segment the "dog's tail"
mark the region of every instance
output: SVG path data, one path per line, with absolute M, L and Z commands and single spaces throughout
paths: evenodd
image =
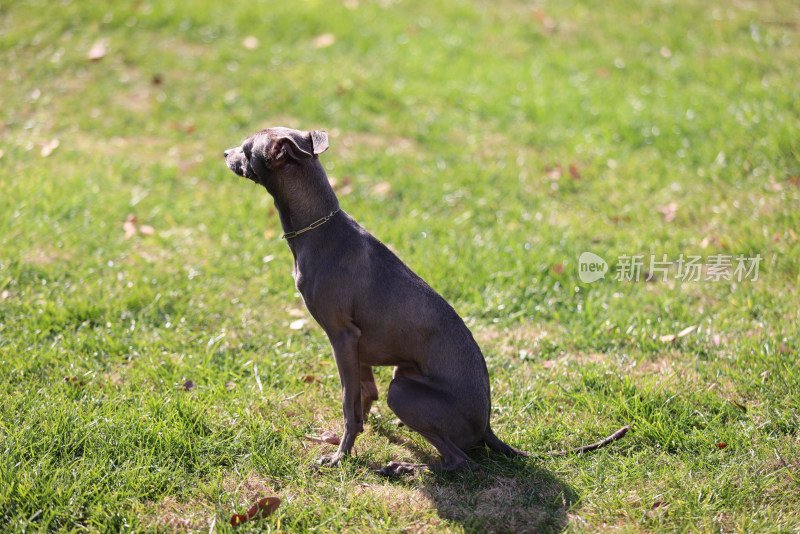
M 483 442 L 492 450 L 510 457 L 524 456 L 525 457 L 533 455 L 538 456 L 556 456 L 587 453 L 603 447 L 623 437 L 630 430 L 630 425 L 626 425 L 615 432 L 606 438 L 592 444 L 568 450 L 556 450 L 545 453 L 530 453 L 515 448 L 505 443 L 497 437 L 489 427 L 483 437 Z
M 517 449 L 505 443 L 496 436 L 490 427 L 488 427 L 483 437 L 484 444 L 494 451 L 509 457 L 530 456 L 530 453 Z
M 547 456 L 558 456 L 574 454 L 581 454 L 593 451 L 603 447 L 623 437 L 627 433 L 630 428 L 630 425 L 626 425 L 615 432 L 611 435 L 602 440 L 592 444 L 568 450 L 556 450 L 544 453 Z

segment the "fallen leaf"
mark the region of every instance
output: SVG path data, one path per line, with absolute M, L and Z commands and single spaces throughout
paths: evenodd
M 340 443 L 340 439 L 336 433 L 332 431 L 324 431 L 319 437 L 309 436 L 303 436 L 304 439 L 317 443 L 322 443 L 326 444 L 339 445 Z
M 297 308 L 290 308 L 288 312 L 291 317 L 300 318 L 301 318 L 305 317 L 305 313 L 303 309 Z
M 664 215 L 664 221 L 668 223 L 674 220 L 676 216 L 678 205 L 674 202 L 669 203 L 669 204 L 657 207 L 657 211 L 658 211 Z
M 391 189 L 390 183 L 386 182 L 382 182 L 373 186 L 372 192 L 377 195 L 383 195 L 388 193 Z
M 127 216 L 125 221 L 123 225 L 123 229 L 125 233 L 125 238 L 128 239 L 136 235 L 137 231 L 137 218 L 132 214 Z
M 130 213 L 123 224 L 123 229 L 125 233 L 125 238 L 128 239 L 134 236 L 138 233 L 147 236 L 152 235 L 156 232 L 153 227 L 149 225 L 140 225 L 136 216 Z
M 670 49 L 666 46 L 662 46 L 660 49 L 660 55 L 665 58 L 668 59 L 672 57 L 672 53 Z
M 255 49 L 259 46 L 259 41 L 256 37 L 252 36 L 248 36 L 246 37 L 245 37 L 242 43 L 245 48 L 250 50 L 254 50 Z
M 719 449 L 723 449 L 727 447 L 727 443 L 723 442 L 718 442 L 720 443 L 716 443 L 716 445 Z
M 230 522 L 230 524 L 235 527 L 239 525 L 248 521 L 248 517 L 247 515 L 239 514 L 235 514 L 231 517 Z
M 195 387 L 195 383 L 191 380 L 186 380 L 183 385 L 183 389 L 186 391 L 192 391 Z
M 261 499 L 249 509 L 247 515 L 250 520 L 258 516 L 261 518 L 265 518 L 275 512 L 280 505 L 281 501 L 278 497 L 266 497 Z
M 800 187 L 800 176 L 794 176 L 787 178 L 787 180 L 791 185 Z
M 552 167 L 549 165 L 545 165 L 544 169 L 547 176 L 552 180 L 557 180 L 561 177 L 563 173 L 563 169 L 560 164 L 556 164 L 556 165 Z
M 743 405 L 734 400 L 729 399 L 729 402 L 735 406 L 737 408 L 746 413 L 747 412 L 747 408 Z
M 75 387 L 81 387 L 85 384 L 76 376 L 65 376 L 64 379 L 65 382 L 70 383 Z
M 151 81 L 152 84 L 157 86 L 162 84 L 163 82 L 163 76 L 159 74 L 156 74 L 152 76 Z
M 302 329 L 305 325 L 307 321 L 306 319 L 299 319 L 290 323 L 289 328 L 293 330 L 298 330 Z
M 330 33 L 325 33 L 315 37 L 312 41 L 312 45 L 316 48 L 325 48 L 331 46 L 335 43 L 336 39 L 334 35 Z
M 789 354 L 792 352 L 790 347 L 783 343 L 781 343 L 778 348 L 778 352 L 781 354 Z
M 669 343 L 674 342 L 677 338 L 678 337 L 674 334 L 667 334 L 669 335 L 664 335 L 659 338 L 661 342 Z
M 554 360 L 544 360 L 540 363 L 542 363 L 543 368 L 548 369 L 552 368 L 556 366 L 556 361 Z
M 60 143 L 58 139 L 52 139 L 42 145 L 41 152 L 41 157 L 47 157 L 52 154 L 53 151 L 58 147 Z
M 91 61 L 98 61 L 105 57 L 107 50 L 107 44 L 105 40 L 102 40 L 95 42 L 88 52 L 86 57 Z
M 576 163 L 572 163 L 569 167 L 569 171 L 570 175 L 572 178 L 577 180 L 581 178 L 581 176 L 578 170 L 578 167 Z
M 564 271 L 564 265 L 560 263 L 556 263 L 558 264 L 554 264 L 551 268 L 551 270 L 554 274 L 559 275 L 563 273 Z
M 10 297 L 10 292 L 7 290 L 3 290 L 1 294 L 0 292 L 0 300 L 8 300 Z
M 538 8 L 533 11 L 533 14 L 536 19 L 546 30 L 551 31 L 556 28 L 556 22 L 550 17 L 541 9 Z
M 312 375 L 306 375 L 302 377 L 302 381 L 309 384 L 315 382 L 316 378 Z
M 722 338 L 720 334 L 714 334 L 711 339 L 711 342 L 712 346 L 720 346 L 722 343 Z
M 236 385 L 235 383 L 231 381 L 227 381 L 224 386 L 226 390 L 230 391 L 234 389 L 235 389 Z
M 677 338 L 681 338 L 686 336 L 696 330 L 698 327 L 697 325 L 694 325 L 687 327 L 682 330 L 677 334 Z

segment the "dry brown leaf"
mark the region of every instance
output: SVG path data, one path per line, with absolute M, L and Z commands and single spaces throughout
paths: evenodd
M 682 338 L 686 336 L 696 330 L 698 327 L 697 325 L 694 325 L 687 327 L 682 330 L 677 334 L 677 338 Z
M 137 232 L 137 219 L 134 214 L 127 215 L 127 217 L 123 225 L 123 229 L 125 233 L 125 238 L 128 239 L 134 236 Z
M 325 48 L 331 46 L 336 42 L 336 38 L 333 34 L 329 33 L 325 33 L 320 35 L 319 35 L 312 40 L 312 45 L 316 48 Z
M 563 175 L 563 170 L 560 164 L 556 164 L 556 165 L 552 167 L 549 165 L 545 165 L 544 169 L 546 174 L 551 180 L 555 181 L 559 179 Z
M 152 226 L 148 225 L 140 225 L 138 228 L 139 233 L 143 235 L 153 235 L 154 233 L 154 229 Z
M 296 320 L 291 322 L 289 326 L 290 329 L 295 330 L 299 330 L 303 328 L 306 325 L 307 321 L 306 319 L 298 319 Z
M 248 36 L 244 38 L 242 43 L 245 48 L 251 50 L 258 48 L 259 44 L 259 40 L 253 36 Z
M 543 11 L 539 8 L 533 10 L 533 14 L 536 19 L 546 30 L 551 31 L 556 28 L 556 22 Z
M 716 445 L 719 449 L 723 449 L 727 447 L 727 443 L 723 442 L 718 442 L 720 443 L 716 443 Z
M 303 382 L 308 383 L 312 383 L 316 381 L 315 377 L 312 375 L 306 375 L 301 378 Z
M 235 514 L 231 517 L 230 522 L 230 524 L 235 527 L 239 525 L 248 521 L 248 517 L 247 515 L 239 514 Z
M 275 512 L 280 505 L 281 501 L 278 497 L 266 497 L 261 499 L 249 509 L 247 515 L 250 520 L 257 517 L 261 518 L 265 518 Z
M 570 175 L 572 178 L 577 180 L 581 178 L 581 176 L 578 169 L 579 169 L 577 164 L 575 163 L 571 163 L 569 167 L 569 171 Z
M 658 211 L 664 215 L 664 221 L 668 223 L 674 220 L 676 217 L 678 206 L 675 202 L 668 203 L 670 204 L 656 207 Z
M 382 182 L 373 186 L 372 192 L 377 195 L 383 195 L 388 193 L 391 189 L 391 184 L 387 182 Z
M 739 409 L 745 413 L 747 412 L 747 408 L 743 405 L 734 400 L 730 399 L 729 398 L 729 402 Z
M 674 334 L 670 334 L 666 335 L 660 336 L 659 340 L 662 342 L 669 343 L 674 342 L 677 338 L 678 337 Z
M 42 145 L 41 152 L 41 157 L 47 157 L 52 154 L 54 150 L 58 147 L 60 143 L 58 139 L 53 139 L 46 142 Z
M 554 274 L 559 275 L 563 273 L 564 271 L 564 265 L 560 263 L 556 263 L 558 264 L 554 264 L 551 268 L 551 270 Z
M 340 445 L 340 439 L 336 433 L 332 431 L 324 431 L 319 437 L 309 436 L 303 436 L 304 439 L 317 443 L 329 444 L 336 445 Z
M 191 391 L 195 388 L 195 384 L 192 380 L 188 380 L 184 382 L 183 387 L 184 391 Z
M 720 334 L 714 334 L 711 339 L 711 342 L 712 346 L 720 346 L 722 343 L 722 338 Z
M 98 61 L 105 57 L 107 50 L 107 42 L 104 40 L 100 40 L 95 42 L 88 52 L 86 57 L 91 61 Z

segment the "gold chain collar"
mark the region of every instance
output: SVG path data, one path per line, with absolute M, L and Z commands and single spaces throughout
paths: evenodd
M 319 227 L 327 222 L 341 210 L 338 208 L 326 216 L 313 222 L 307 226 L 299 230 L 286 233 L 282 235 L 282 239 L 291 239 L 296 237 L 301 234 Z

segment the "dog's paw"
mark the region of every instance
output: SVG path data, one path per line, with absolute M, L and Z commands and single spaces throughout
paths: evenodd
M 426 464 L 416 464 L 405 462 L 394 462 L 394 460 L 376 472 L 379 474 L 388 477 L 395 476 L 399 476 L 408 474 L 412 474 L 419 470 L 427 469 Z
M 321 466 L 334 467 L 339 466 L 343 457 L 339 452 L 334 453 L 322 456 L 318 461 L 318 464 Z

